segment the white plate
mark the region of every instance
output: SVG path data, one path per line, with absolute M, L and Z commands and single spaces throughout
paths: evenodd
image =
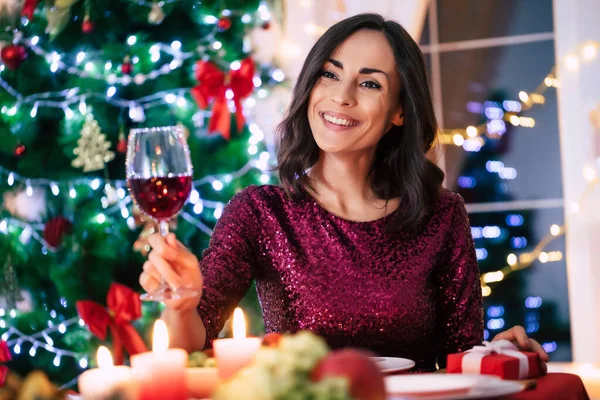
M 512 394 L 518 393 L 524 390 L 523 384 L 515 381 L 511 381 L 503 380 L 497 377 L 486 375 L 438 374 L 425 374 L 421 375 L 412 375 L 390 376 L 385 378 L 386 382 L 386 389 L 391 386 L 398 385 L 399 393 L 395 394 L 388 391 L 388 400 L 412 399 L 425 400 L 448 400 L 471 399 L 482 399 L 495 398 Z M 411 388 L 414 390 L 420 390 L 420 392 L 415 392 L 409 396 L 406 390 Z M 465 384 L 467 387 L 465 392 Z
M 415 366 L 415 362 L 409 359 L 404 358 L 388 357 L 370 357 L 380 369 L 382 373 L 387 374 L 409 370 Z
M 398 375 L 385 377 L 385 381 L 386 393 L 389 395 L 419 397 L 418 398 L 435 396 L 437 399 L 441 396 L 456 395 L 465 395 L 478 383 L 480 376 L 475 377 L 463 375 L 441 374 L 414 374 L 410 375 Z

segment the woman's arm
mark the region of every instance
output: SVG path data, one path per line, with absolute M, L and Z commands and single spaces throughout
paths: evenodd
M 256 232 L 259 227 L 248 191 L 257 188 L 249 188 L 236 195 L 225 208 L 215 228 L 208 247 L 200 261 L 171 234 L 166 239 L 157 234 L 151 236 L 149 242 L 153 249 L 140 277 L 140 283 L 145 290 L 150 291 L 158 286 L 161 276 L 174 288 L 185 287 L 201 290 L 201 296 L 165 301 L 166 308 L 162 317 L 168 326 L 171 346 L 183 348 L 189 352 L 200 350 L 211 343 L 218 334 L 253 280 L 256 261 L 253 244 L 257 241 Z
M 480 283 L 480 274 L 477 262 L 475 249 L 465 204 L 463 198 L 457 194 L 452 194 L 455 199 L 451 225 L 434 274 L 434 283 L 436 287 L 437 334 L 438 348 L 437 354 L 438 364 L 441 368 L 445 367 L 448 354 L 467 350 L 483 341 L 483 316 L 482 295 Z

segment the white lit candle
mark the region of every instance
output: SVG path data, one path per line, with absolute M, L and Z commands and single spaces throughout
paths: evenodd
M 162 400 L 166 399 L 175 400 L 187 400 L 187 392 L 184 371 L 187 364 L 187 353 L 182 349 L 168 349 L 169 343 L 168 333 L 166 325 L 161 319 L 155 322 L 153 333 L 153 351 L 135 355 L 131 357 L 131 363 L 133 370 L 134 376 L 138 383 L 140 388 L 139 393 L 139 400 Z
M 114 366 L 110 351 L 105 346 L 100 346 L 97 353 L 97 358 L 98 368 L 91 369 L 86 371 L 79 377 L 78 382 L 79 389 L 82 396 L 85 400 L 101 400 L 114 397 L 122 399 L 131 400 L 137 399 L 137 386 L 130 368 L 126 366 Z
M 236 308 L 233 315 L 232 326 L 233 324 L 233 338 L 227 339 L 218 339 L 213 341 L 214 353 L 219 374 L 220 379 L 227 379 L 232 376 L 239 370 L 250 364 L 253 360 L 256 353 L 260 347 L 261 343 L 260 338 L 250 338 L 246 337 L 246 325 L 244 315 L 240 308 Z

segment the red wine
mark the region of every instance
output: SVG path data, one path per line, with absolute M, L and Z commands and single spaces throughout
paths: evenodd
M 156 177 L 147 179 L 143 178 L 136 178 L 128 179 L 128 184 L 132 197 L 139 208 L 145 213 L 155 219 L 160 220 L 168 219 L 178 213 L 187 200 L 191 190 L 192 180 L 192 176 L 180 176 L 176 177 Z

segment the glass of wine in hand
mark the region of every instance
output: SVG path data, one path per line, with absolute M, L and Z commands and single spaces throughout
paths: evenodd
M 126 161 L 126 175 L 129 191 L 134 202 L 142 212 L 155 220 L 158 224 L 161 235 L 167 236 L 169 228 L 169 219 L 179 212 L 187 200 L 191 191 L 193 171 L 188 147 L 182 128 L 178 126 L 132 129 L 129 136 Z M 163 279 L 157 290 L 141 295 L 142 300 L 161 301 L 182 298 L 200 294 L 196 290 L 181 288 L 176 289 L 169 287 Z

